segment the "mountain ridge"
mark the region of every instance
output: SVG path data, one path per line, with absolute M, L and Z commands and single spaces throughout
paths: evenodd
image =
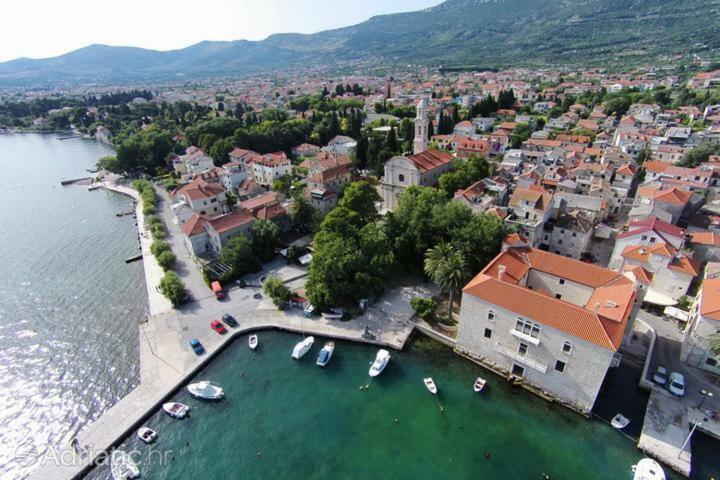
M 347 61 L 375 61 L 386 64 L 477 65 L 504 67 L 515 65 L 538 66 L 553 64 L 615 64 L 648 60 L 679 54 L 720 51 L 720 0 L 520 0 L 447 0 L 441 4 L 418 11 L 375 16 L 359 24 L 310 34 L 276 33 L 263 40 L 205 41 L 180 49 L 163 51 L 127 46 L 90 45 L 59 56 L 43 59 L 22 58 L 0 63 L 0 85 L 64 82 L 99 82 L 170 78 L 177 75 L 199 76 L 253 73 L 280 68 L 311 66 Z

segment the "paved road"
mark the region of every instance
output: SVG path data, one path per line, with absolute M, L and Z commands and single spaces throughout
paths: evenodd
M 703 397 L 699 390 L 705 390 L 713 393 L 714 397 L 708 398 L 703 402 L 702 407 L 716 411 L 720 411 L 720 388 L 714 383 L 717 379 L 710 374 L 680 361 L 680 353 L 683 335 L 675 321 L 670 321 L 640 309 L 637 317 L 649 324 L 656 331 L 657 336 L 653 353 L 648 371 L 648 380 L 652 380 L 652 376 L 659 364 L 666 367 L 669 372 L 675 371 L 684 375 L 686 384 L 686 395 L 683 401 L 689 407 L 696 407 L 701 401 Z

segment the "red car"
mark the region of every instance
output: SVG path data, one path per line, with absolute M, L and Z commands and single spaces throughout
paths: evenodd
M 212 329 L 218 333 L 219 334 L 225 334 L 227 331 L 223 324 L 218 320 L 213 320 L 210 325 Z

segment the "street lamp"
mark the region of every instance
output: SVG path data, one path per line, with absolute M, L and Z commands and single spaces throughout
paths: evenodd
M 690 440 L 693 434 L 697 427 L 702 425 L 703 423 L 708 421 L 708 418 L 703 418 L 703 422 L 698 422 L 694 424 L 683 444 L 680 449 L 678 456 L 679 459 L 686 446 Z
M 712 392 L 704 390 L 702 390 L 700 392 L 703 396 L 702 400 L 700 402 L 697 406 L 698 407 L 695 408 L 700 409 L 706 399 L 706 398 L 710 397 L 710 398 L 714 397 L 714 394 Z

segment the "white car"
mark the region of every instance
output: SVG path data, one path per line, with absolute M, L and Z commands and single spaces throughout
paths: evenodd
M 684 376 L 677 372 L 673 372 L 670 374 L 668 388 L 671 393 L 679 397 L 684 396 L 685 390 L 685 385 Z
M 655 384 L 663 386 L 666 384 L 667 380 L 667 370 L 666 368 L 662 366 L 658 366 L 655 373 L 653 377 L 653 380 Z

